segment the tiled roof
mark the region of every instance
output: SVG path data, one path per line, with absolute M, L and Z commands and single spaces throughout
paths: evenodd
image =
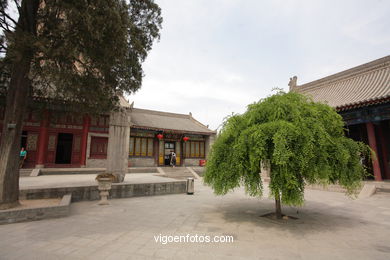
M 136 128 L 156 130 L 166 130 L 190 133 L 196 133 L 209 135 L 211 134 L 215 134 L 215 131 L 210 130 L 208 127 L 202 124 L 193 118 L 191 114 L 188 115 L 149 110 L 134 108 L 131 111 L 131 117 L 132 127 Z
M 123 95 L 118 95 L 119 101 L 119 103 L 120 107 L 125 108 L 130 108 L 131 106 L 131 104 L 125 99 Z
M 310 96 L 317 102 L 324 102 L 337 109 L 342 110 L 390 101 L 390 55 L 382 58 L 338 73 L 315 81 L 293 87 L 291 90 Z

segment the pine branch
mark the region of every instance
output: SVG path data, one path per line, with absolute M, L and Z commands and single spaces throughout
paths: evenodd
M 18 23 L 9 15 L 7 13 L 5 10 L 4 6 L 1 3 L 2 7 L 0 12 L 0 16 L 1 15 L 3 16 L 4 22 L 8 22 L 5 20 L 7 19 L 14 23 L 14 24 L 16 27 Z
M 16 7 L 17 7 L 18 11 L 19 15 L 21 10 L 21 5 L 20 5 L 18 0 L 14 0 L 13 2 L 14 2 Z
M 2 43 L 0 43 L 0 52 L 6 52 L 7 48 L 7 46 Z

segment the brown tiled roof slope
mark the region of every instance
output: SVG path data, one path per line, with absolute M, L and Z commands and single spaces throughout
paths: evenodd
M 359 66 L 346 70 L 324 78 L 311 82 L 293 87 L 291 90 L 310 96 L 317 102 L 324 102 L 337 109 L 338 110 L 343 110 L 374 104 L 386 102 L 390 102 L 390 55 Z
M 131 111 L 131 117 L 132 127 L 145 129 L 158 130 L 169 130 L 181 132 L 194 133 L 203 134 L 208 135 L 215 134 L 215 131 L 210 130 L 208 127 L 202 124 L 193 118 L 191 114 L 188 115 L 149 110 L 134 108 Z

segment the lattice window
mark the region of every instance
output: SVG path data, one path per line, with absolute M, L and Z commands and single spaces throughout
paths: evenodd
M 108 139 L 107 137 L 97 137 L 93 136 L 91 137 L 90 156 L 92 158 L 106 158 L 107 155 Z
M 185 144 L 185 157 L 188 158 L 204 158 L 205 156 L 205 142 L 203 141 L 187 141 Z
M 154 153 L 154 147 L 153 142 L 154 142 L 153 138 L 132 137 L 130 137 L 130 138 L 129 156 L 131 156 L 152 157 Z

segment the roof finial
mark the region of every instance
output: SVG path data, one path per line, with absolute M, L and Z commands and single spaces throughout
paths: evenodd
M 297 87 L 297 76 L 292 76 L 294 77 L 290 78 L 290 80 L 288 84 L 289 88 L 290 92 L 291 91 L 295 88 Z
M 192 116 L 192 113 L 190 112 L 189 111 L 189 116 L 193 117 Z

